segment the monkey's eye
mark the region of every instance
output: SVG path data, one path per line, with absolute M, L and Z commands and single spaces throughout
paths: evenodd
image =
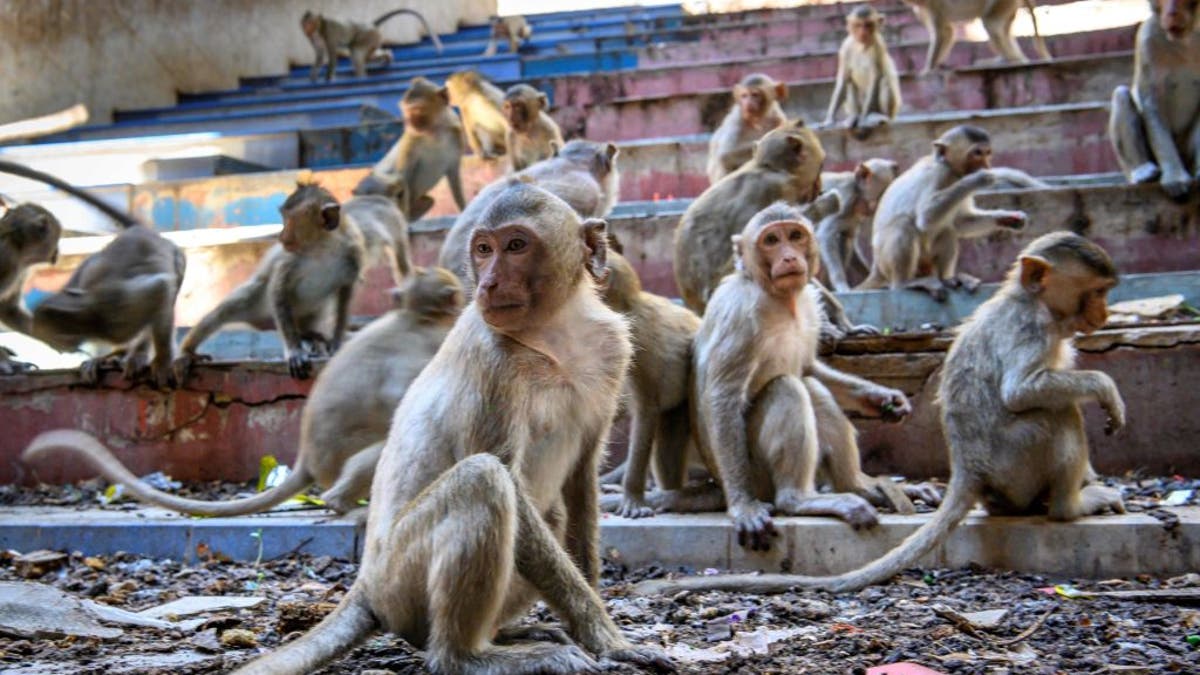
M 779 243 L 779 238 L 777 234 L 773 233 L 769 233 L 764 237 L 763 242 L 768 246 L 773 246 Z
M 474 248 L 476 255 L 483 257 L 489 256 L 492 252 L 492 248 L 489 243 L 483 242 L 478 242 Z
M 505 249 L 506 252 L 519 252 L 525 249 L 528 243 L 525 240 L 517 238 L 511 240 L 506 244 Z
M 799 242 L 805 240 L 805 233 L 801 230 L 797 229 L 790 232 L 789 236 L 789 240 L 795 242 Z

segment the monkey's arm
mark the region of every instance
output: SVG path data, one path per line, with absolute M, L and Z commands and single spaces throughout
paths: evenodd
M 1148 72 L 1139 72 L 1137 79 L 1137 93 L 1148 142 L 1152 152 L 1162 172 L 1162 182 L 1167 183 L 1187 180 L 1187 173 L 1173 135 L 1162 112 L 1159 96 L 1151 84 L 1154 76 Z M 1139 68 L 1144 70 L 1145 66 L 1139 64 Z
M 889 421 L 902 419 L 911 413 L 911 405 L 905 395 L 898 390 L 883 386 L 838 370 L 814 359 L 805 375 L 814 377 L 828 388 L 841 408 L 858 412 L 870 416 L 880 416 Z
M 569 552 L 582 572 L 584 577 L 593 588 L 597 588 L 601 569 L 599 550 L 599 500 L 598 458 L 603 454 L 602 440 L 584 439 L 582 457 L 564 486 L 564 498 L 567 514 L 566 544 Z
M 269 303 L 276 327 L 284 344 L 285 358 L 292 376 L 298 379 L 306 379 L 310 371 L 310 356 L 302 349 L 300 331 L 297 321 L 291 306 L 291 299 L 288 294 L 288 289 L 295 287 L 297 281 L 291 278 L 296 266 L 282 262 L 278 270 L 272 275 L 268 285 Z
M 19 291 L 13 293 L 11 297 L 0 299 L 0 324 L 12 330 L 29 335 L 32 329 L 32 315 L 21 305 Z
M 916 216 L 916 226 L 920 231 L 925 232 L 941 223 L 973 193 L 994 183 L 994 178 L 989 170 L 979 170 L 960 179 L 943 189 L 932 192 L 918 205 Z
M 314 63 L 310 70 L 309 78 L 311 82 L 316 82 L 319 77 L 321 70 L 326 60 L 326 50 L 324 45 L 324 41 L 319 31 L 316 31 L 308 36 L 315 53 Z
M 985 236 L 1000 228 L 1018 229 L 1024 225 L 1027 217 L 1022 211 L 962 209 L 954 220 L 954 227 L 958 238 L 975 238 Z
M 1109 375 L 1099 371 L 1049 369 L 1035 362 L 1009 368 L 1004 374 L 1001 384 L 1001 398 L 1004 405 L 1011 412 L 1018 413 L 1041 408 L 1061 408 L 1072 403 L 1081 403 L 1096 399 L 1115 421 L 1124 422 L 1123 404 L 1115 383 Z
M 842 105 L 845 97 L 846 89 L 846 63 L 847 57 L 845 45 L 839 51 L 838 64 L 836 76 L 835 87 L 826 116 L 822 124 L 828 126 L 834 123 L 837 112 Z

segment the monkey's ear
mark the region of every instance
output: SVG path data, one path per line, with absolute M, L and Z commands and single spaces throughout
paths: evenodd
M 935 140 L 932 144 L 934 148 L 936 156 L 940 158 L 944 158 L 948 148 L 947 144 L 941 141 Z
M 606 236 L 607 230 L 607 222 L 601 219 L 590 218 L 581 223 L 581 228 L 585 246 L 587 250 L 587 256 L 585 260 L 585 265 L 592 277 L 599 282 L 604 282 L 607 278 L 609 271 L 607 265 L 607 256 L 608 248 Z
M 883 27 L 886 22 L 886 16 L 881 13 L 876 12 L 876 30 Z
M 605 154 L 604 161 L 606 170 L 610 172 L 612 171 L 615 163 L 614 160 L 618 153 L 618 147 L 612 143 L 608 143 L 605 148 Z
M 340 205 L 336 202 L 325 202 L 321 208 L 321 214 L 324 228 L 330 231 L 334 230 L 340 225 Z
M 806 126 L 804 119 L 802 117 L 798 117 L 793 121 L 792 126 L 795 128 L 805 128 Z
M 778 82 L 775 87 L 776 100 L 781 101 L 787 98 L 787 87 L 786 83 Z
M 1045 278 L 1054 266 L 1047 260 L 1039 256 L 1029 255 L 1019 257 L 1020 273 L 1020 282 L 1023 288 L 1036 295 L 1040 293 L 1045 287 Z
M 560 147 L 558 143 L 554 141 L 550 142 L 551 152 L 552 152 L 551 157 L 558 157 L 559 155 Z
M 394 308 L 402 308 L 404 305 L 405 289 L 401 287 L 393 287 L 387 290 Z
M 864 181 L 869 178 L 872 174 L 870 167 L 865 162 L 859 164 L 856 168 L 854 174 L 857 181 Z
M 539 92 L 537 97 L 540 105 L 543 110 L 548 109 L 549 105 L 547 95 L 543 92 Z
M 899 175 L 900 171 L 900 166 L 899 162 L 891 160 L 888 165 L 893 176 Z
M 437 90 L 437 96 L 443 100 L 449 106 L 449 95 L 447 87 L 443 86 Z

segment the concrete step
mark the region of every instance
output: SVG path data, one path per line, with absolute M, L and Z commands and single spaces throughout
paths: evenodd
M 342 519 L 328 519 L 323 511 L 292 512 L 234 518 L 189 519 L 153 508 L 124 512 L 44 507 L 9 507 L 0 516 L 0 547 L 20 551 L 43 549 L 81 552 L 86 555 L 108 555 L 119 551 L 195 563 L 201 544 L 212 553 L 240 561 L 266 560 L 296 552 L 359 560 L 364 529 Z M 1054 523 L 1041 518 L 986 517 L 982 511 L 973 512 L 945 543 L 920 560 L 920 567 L 956 568 L 971 565 L 1058 577 L 1102 579 L 1143 575 L 1170 577 L 1200 568 L 1200 507 L 1180 507 L 1167 510 L 1179 517 L 1179 526 L 1167 530 L 1159 520 L 1144 514 L 1089 517 L 1073 523 Z M 605 555 L 632 567 L 658 565 L 668 568 L 781 571 L 785 567 L 796 573 L 829 574 L 854 568 L 876 559 L 929 519 L 928 515 L 905 516 L 883 515 L 879 527 L 859 532 L 832 518 L 779 518 L 774 521 L 779 535 L 769 553 L 748 552 L 737 545 L 733 529 L 724 513 L 685 515 L 662 515 L 634 521 L 605 515 L 600 522 L 601 548 Z

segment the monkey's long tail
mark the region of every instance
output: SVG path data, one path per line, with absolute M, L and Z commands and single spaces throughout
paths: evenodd
M 132 216 L 117 209 L 84 190 L 70 184 L 56 177 L 9 160 L 0 159 L 0 172 L 16 175 L 45 183 L 70 194 L 93 206 L 118 222 L 126 228 L 140 224 Z
M 670 595 L 683 591 L 706 591 L 717 590 L 764 594 L 781 593 L 797 587 L 819 589 L 835 592 L 854 591 L 891 578 L 910 566 L 952 532 L 974 504 L 974 489 L 952 479 L 945 500 L 931 520 L 882 557 L 858 569 L 837 575 L 823 577 L 783 574 L 742 574 L 689 577 L 672 580 L 652 580 L 641 582 L 633 587 L 633 593 L 644 595 Z
M 156 490 L 140 480 L 130 471 L 95 437 L 85 432 L 76 430 L 55 430 L 43 433 L 36 437 L 23 452 L 22 459 L 26 462 L 31 462 L 57 450 L 65 450 L 82 459 L 111 483 L 124 485 L 126 490 L 138 500 L 191 515 L 208 516 L 234 516 L 260 512 L 285 501 L 306 488 L 314 481 L 302 467 L 298 467 L 277 486 L 248 498 L 224 502 L 212 502 L 183 498 Z
M 1046 43 L 1039 30 L 1036 14 L 1036 8 L 1033 0 L 1024 0 L 1024 3 L 1029 12 L 1034 32 L 1035 46 L 1043 60 L 1051 60 L 1053 57 L 1048 48 Z
M 384 14 L 377 18 L 373 23 L 374 26 L 378 27 L 387 20 L 397 15 L 404 14 L 408 14 L 414 16 L 420 21 L 439 54 L 443 53 L 443 45 L 437 33 L 433 31 L 424 16 L 420 13 L 411 9 L 397 9 Z
M 305 675 L 316 670 L 325 663 L 344 654 L 351 648 L 368 637 L 378 625 L 362 592 L 360 584 L 356 584 L 337 608 L 308 633 L 278 650 L 255 660 L 235 671 L 232 675 Z

